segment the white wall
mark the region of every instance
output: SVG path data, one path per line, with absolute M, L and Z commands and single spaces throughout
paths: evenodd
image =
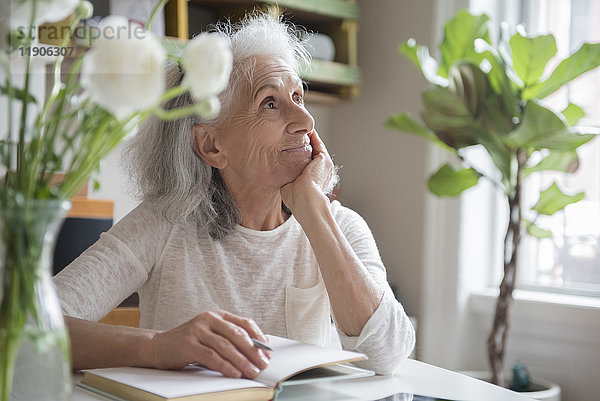
M 516 360 L 525 363 L 533 377 L 538 377 L 558 383 L 562 389 L 562 401 L 600 401 L 600 313 L 600 300 L 560 295 L 550 296 L 522 291 L 516 291 L 511 314 L 511 324 L 506 356 L 506 367 L 508 371 Z M 466 334 L 459 343 L 459 348 L 463 349 L 462 357 L 457 360 L 457 369 L 486 369 L 483 339 L 489 334 L 497 291 L 471 294 L 467 309 L 470 323 Z
M 93 176 L 100 182 L 100 189 L 97 191 L 92 191 L 92 185 L 90 182 L 90 188 L 88 197 L 96 199 L 104 199 L 114 201 L 114 223 L 115 223 L 137 206 L 139 202 L 129 193 L 129 181 L 127 176 L 121 167 L 120 156 L 125 144 L 121 143 L 117 148 L 102 161 L 100 171 Z

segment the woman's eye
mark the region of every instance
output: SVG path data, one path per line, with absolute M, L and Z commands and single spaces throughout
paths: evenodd
M 274 98 L 270 97 L 266 99 L 265 99 L 263 103 L 263 108 L 270 109 L 276 109 L 276 103 Z
M 304 99 L 302 95 L 295 95 L 293 99 L 294 99 L 295 103 L 297 103 L 299 105 L 303 105 L 304 103 Z

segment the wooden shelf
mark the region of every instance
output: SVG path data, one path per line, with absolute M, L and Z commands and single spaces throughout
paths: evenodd
M 214 7 L 250 5 L 255 4 L 262 4 L 278 6 L 280 8 L 285 8 L 291 11 L 303 11 L 318 16 L 323 16 L 341 19 L 351 19 L 358 20 L 359 14 L 358 6 L 354 1 L 342 0 L 190 0 L 191 3 Z
M 119 307 L 114 309 L 106 316 L 98 322 L 106 324 L 134 327 L 139 327 L 140 317 L 140 309 L 137 307 Z
M 261 3 L 276 5 L 290 10 L 303 11 L 316 15 L 328 16 L 333 18 L 358 20 L 359 16 L 359 12 L 357 4 L 353 1 L 337 0 L 264 0 L 260 0 Z
M 76 196 L 71 199 L 71 208 L 66 217 L 75 218 L 91 218 L 112 219 L 114 211 L 114 202 L 111 200 L 104 200 L 92 199 L 81 196 Z
M 335 46 L 335 57 L 333 61 L 314 59 L 310 68 L 301 72 L 301 77 L 309 82 L 309 88 L 312 93 L 324 93 L 328 99 L 332 97 L 345 98 L 358 94 L 361 76 L 358 66 L 357 43 L 359 11 L 358 6 L 354 0 L 189 0 L 170 0 L 165 9 L 165 30 L 167 35 L 185 40 L 195 33 L 206 30 L 208 26 L 222 19 L 229 19 L 235 21 L 256 8 L 274 15 L 283 15 L 285 19 L 311 32 L 327 34 L 333 41 Z
M 345 99 L 339 95 L 330 94 L 323 92 L 308 90 L 305 94 L 305 101 L 307 105 L 317 105 L 315 104 L 324 105 L 329 105 L 338 104 Z
M 350 65 L 334 62 L 319 60 L 313 60 L 309 69 L 303 70 L 300 74 L 301 78 L 309 82 L 309 87 L 313 87 L 318 88 L 322 86 L 340 87 L 356 87 L 360 82 L 360 72 L 358 68 Z M 349 95 L 347 94 L 341 93 L 341 95 Z M 352 95 L 353 93 L 348 94 Z

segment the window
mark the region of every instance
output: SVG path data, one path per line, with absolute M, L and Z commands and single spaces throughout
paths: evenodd
M 595 295 L 600 295 L 600 139 L 595 139 L 579 149 L 580 167 L 574 175 L 545 173 L 529 179 L 529 191 L 525 196 L 526 205 L 535 202 L 540 189 L 545 189 L 555 180 L 566 193 L 572 194 L 584 191 L 586 195 L 584 200 L 569 206 L 552 216 L 538 219 L 540 225 L 550 228 L 555 236 L 551 239 L 537 240 L 530 238 L 523 240 L 520 283 L 524 287 L 534 288 L 539 287 L 561 291 Z M 524 25 L 529 33 L 553 33 L 557 39 L 558 55 L 562 58 L 578 49 L 583 42 L 600 42 L 600 27 L 597 22 L 600 11 L 600 0 L 547 0 L 531 2 L 524 10 Z M 583 108 L 587 115 L 578 125 L 590 127 L 600 127 L 600 71 L 595 70 L 574 81 L 570 85 L 546 99 L 546 104 L 556 110 L 563 110 L 570 100 Z
M 547 172 L 527 178 L 523 205 L 526 210 L 537 201 L 540 190 L 544 190 L 553 182 L 557 182 L 562 191 L 569 194 L 586 192 L 585 200 L 569 206 L 552 216 L 540 216 L 536 222 L 539 226 L 552 230 L 554 238 L 540 240 L 527 236 L 523 239 L 520 258 L 518 284 L 519 288 L 600 296 L 600 137 L 581 147 L 578 152 L 580 164 L 578 171 L 572 175 Z M 529 34 L 554 33 L 558 48 L 557 57 L 549 62 L 547 74 L 552 72 L 559 60 L 578 49 L 583 42 L 600 42 L 600 26 L 597 21 L 600 14 L 600 0 L 518 0 L 500 1 L 471 0 L 471 10 L 478 13 L 487 12 L 494 21 L 502 20 L 522 23 Z M 596 70 L 584 75 L 556 93 L 543 100 L 545 104 L 556 111 L 562 110 L 571 101 L 584 109 L 586 116 L 578 124 L 587 127 L 600 127 L 600 71 Z M 505 219 L 497 220 L 504 231 Z

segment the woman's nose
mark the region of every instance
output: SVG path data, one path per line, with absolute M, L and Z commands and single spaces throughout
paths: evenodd
M 305 134 L 312 131 L 314 128 L 314 119 L 305 107 L 301 105 L 294 102 L 289 108 L 288 131 L 291 133 L 298 133 Z

